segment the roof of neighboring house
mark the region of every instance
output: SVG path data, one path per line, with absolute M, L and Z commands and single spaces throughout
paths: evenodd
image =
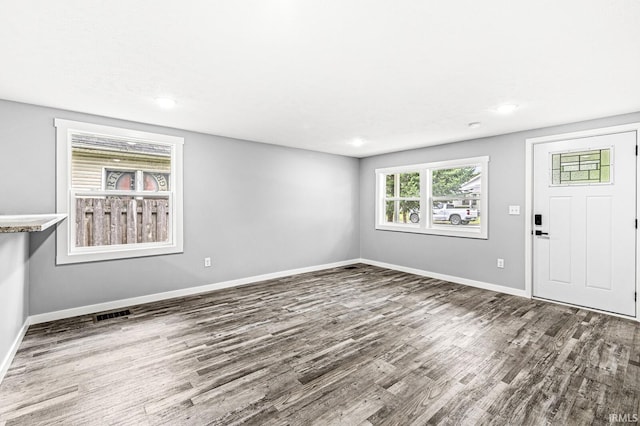
M 136 154 L 143 154 L 167 157 L 171 156 L 171 146 L 137 140 L 104 136 L 79 133 L 72 133 L 72 142 L 73 146 L 78 147 L 95 149 L 113 151 Z
M 463 192 L 479 192 L 479 191 L 481 184 L 481 174 L 478 174 L 472 178 L 462 185 L 461 184 L 460 190 Z

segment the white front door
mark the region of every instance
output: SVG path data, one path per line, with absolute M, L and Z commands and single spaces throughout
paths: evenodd
M 533 257 L 533 296 L 635 317 L 636 221 L 636 131 L 545 143 L 534 144 Z

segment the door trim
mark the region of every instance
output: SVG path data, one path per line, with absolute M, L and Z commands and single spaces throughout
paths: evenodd
M 640 145 L 640 122 L 628 124 L 545 136 L 529 138 L 525 140 L 525 222 L 525 293 L 527 298 L 532 298 L 533 270 L 533 238 L 532 234 L 533 184 L 533 149 L 536 144 L 591 137 L 632 131 L 636 131 L 636 143 Z M 636 230 L 636 293 L 639 292 L 638 281 L 640 274 L 640 239 Z M 640 215 L 640 175 L 636 158 L 636 215 Z M 636 314 L 635 319 L 640 322 L 640 298 L 636 298 Z M 596 311 L 612 315 L 610 312 Z M 625 318 L 633 318 L 635 317 L 621 316 Z

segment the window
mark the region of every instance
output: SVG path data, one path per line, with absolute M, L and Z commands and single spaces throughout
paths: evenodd
M 588 151 L 573 151 L 551 154 L 551 186 L 576 185 L 607 183 L 611 183 L 611 155 L 612 147 Z
M 488 191 L 488 156 L 464 159 L 381 169 L 376 169 L 376 229 L 385 230 L 478 238 L 487 238 L 488 211 L 487 207 Z
M 183 252 L 182 231 L 182 138 L 99 125 L 56 119 L 57 139 L 57 212 L 67 214 L 69 218 L 58 227 L 57 250 L 57 263 L 61 264 L 165 254 Z

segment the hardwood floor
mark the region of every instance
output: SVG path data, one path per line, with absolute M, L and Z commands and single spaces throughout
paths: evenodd
M 340 268 L 279 279 L 243 287 L 133 307 L 130 316 L 94 323 L 91 315 L 31 326 L 0 389 L 0 425 L 64 424 L 68 425 L 247 424 L 266 425 L 335 424 L 358 425 L 437 424 L 609 424 L 611 420 L 633 420 L 640 411 L 640 324 L 631 321 L 568 307 L 506 295 L 361 264 L 355 269 Z

